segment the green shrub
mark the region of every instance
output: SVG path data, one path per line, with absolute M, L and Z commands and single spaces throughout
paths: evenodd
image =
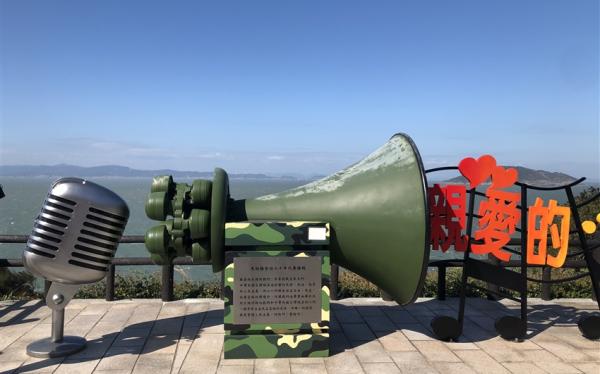
M 115 299 L 140 298 L 161 298 L 161 281 L 160 272 L 152 273 L 132 272 L 125 275 L 115 274 Z M 186 281 L 175 283 L 174 289 L 174 299 L 197 298 L 220 298 L 220 284 L 216 281 Z M 106 281 L 104 281 L 82 287 L 75 296 L 77 298 L 105 298 Z
M 17 299 L 22 300 L 27 300 L 41 297 L 42 296 L 34 291 L 34 283 L 35 277 L 29 273 L 24 271 L 16 272 L 11 272 L 4 268 L 0 268 L 0 300 L 13 300 Z
M 340 269 L 339 282 L 339 298 L 354 297 L 376 297 L 380 296 L 379 289 L 374 285 L 360 276 L 346 270 Z M 592 294 L 591 281 L 588 275 L 584 277 L 573 281 L 557 284 L 553 284 L 551 288 L 551 298 L 591 298 Z M 456 297 L 460 296 L 462 273 L 462 269 L 458 268 L 448 268 L 446 272 L 446 297 Z M 422 297 L 437 297 L 437 270 L 428 271 L 421 294 Z M 552 279 L 568 278 L 582 273 L 586 270 L 568 269 L 552 269 Z M 541 284 L 536 282 L 528 281 L 528 297 L 541 297 L 542 291 Z M 486 291 L 470 287 L 466 291 L 466 297 L 486 297 Z M 532 279 L 541 279 L 542 271 L 539 267 L 528 271 L 528 277 Z M 486 286 L 484 282 L 475 279 L 469 278 L 468 283 L 475 286 L 482 287 Z M 518 293 L 504 290 L 502 291 L 515 297 Z M 518 269 L 510 269 L 515 271 Z

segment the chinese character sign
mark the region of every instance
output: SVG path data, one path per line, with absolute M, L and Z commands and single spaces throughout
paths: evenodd
M 486 254 L 490 253 L 502 261 L 509 261 L 511 254 L 502 248 L 509 243 L 511 235 L 515 232 L 517 224 L 520 218 L 520 210 L 516 207 L 520 200 L 520 194 L 516 192 L 511 192 L 504 190 L 516 183 L 518 176 L 517 170 L 512 168 L 506 169 L 496 164 L 496 160 L 491 155 L 483 155 L 479 159 L 467 158 L 461 161 L 459 165 L 459 171 L 469 182 L 470 188 L 474 188 L 491 178 L 491 184 L 485 193 L 487 200 L 480 201 L 478 213 L 480 217 L 478 221 L 478 229 L 475 233 L 473 238 L 482 244 L 473 243 L 471 247 L 474 254 Z
M 456 251 L 465 251 L 467 246 L 467 237 L 463 232 L 466 226 L 466 187 L 463 185 L 453 185 L 443 186 L 436 184 L 432 187 L 428 188 L 428 195 L 430 211 L 431 225 L 431 243 L 434 250 L 440 249 L 445 253 L 452 245 Z
M 558 206 L 556 200 L 550 200 L 547 207 L 543 206 L 543 201 L 538 197 L 533 206 L 529 207 L 528 224 L 527 253 L 527 262 L 531 264 L 536 264 L 543 265 L 547 264 L 553 267 L 561 267 L 565 262 L 568 249 L 570 215 L 572 211 L 567 207 Z M 557 254 L 553 256 L 547 254 L 548 231 L 550 231 L 550 237 L 553 249 L 558 249 Z M 559 219 L 559 223 L 554 223 L 555 219 Z
M 510 261 L 511 253 L 505 250 L 521 219 L 520 192 L 509 191 L 518 179 L 517 169 L 498 166 L 496 160 L 490 154 L 475 158 L 465 158 L 459 164 L 458 169 L 468 182 L 471 190 L 483 184 L 488 184 L 484 199 L 479 202 L 477 228 L 473 234 L 470 248 L 474 254 L 490 254 L 503 261 Z M 527 263 L 560 267 L 565 263 L 568 248 L 571 211 L 569 207 L 559 206 L 556 200 L 549 200 L 546 207 L 542 199 L 537 198 L 535 204 L 528 208 L 527 257 Z M 466 187 L 462 185 L 450 185 L 442 186 L 437 184 L 428 189 L 431 224 L 431 239 L 432 249 L 446 252 L 452 245 L 456 251 L 465 251 L 470 240 L 463 232 L 466 225 Z M 553 247 L 548 250 L 548 239 Z

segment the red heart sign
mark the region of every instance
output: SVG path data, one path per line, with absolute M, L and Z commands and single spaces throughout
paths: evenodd
M 469 182 L 471 188 L 476 188 L 480 184 L 486 181 L 492 174 L 496 165 L 496 161 L 494 157 L 490 155 L 483 155 L 476 160 L 470 157 L 462 160 L 461 161 L 458 166 L 460 172 Z
M 492 184 L 491 188 L 499 189 L 512 186 L 516 182 L 518 178 L 518 173 L 516 169 L 512 168 L 506 169 L 500 166 L 498 166 L 493 169 L 492 174 Z

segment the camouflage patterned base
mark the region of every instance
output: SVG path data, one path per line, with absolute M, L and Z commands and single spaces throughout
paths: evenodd
M 320 222 L 237 222 L 226 224 L 225 241 L 226 246 L 224 276 L 224 322 L 225 326 L 224 349 L 224 359 L 231 359 L 315 357 L 327 357 L 329 353 L 329 314 L 330 252 L 324 248 L 329 242 L 329 224 Z M 249 287 L 247 279 L 242 281 L 238 290 L 236 283 L 235 258 L 297 258 L 292 265 L 280 260 L 279 265 L 289 266 L 294 272 L 299 263 L 306 264 L 306 270 L 303 265 L 301 270 L 310 275 L 310 285 L 302 283 L 291 286 L 274 282 L 296 282 L 296 277 L 287 281 L 288 271 L 277 270 L 276 261 L 265 262 L 265 270 L 270 266 L 275 266 L 275 277 L 283 277 L 278 281 L 272 280 L 270 274 L 261 274 Z M 266 313 L 271 313 L 271 305 L 277 306 L 275 314 L 265 314 L 248 319 L 243 313 L 245 308 L 251 311 L 264 309 Z M 309 303 L 313 314 L 298 317 L 299 305 L 307 308 Z M 238 278 L 250 270 L 239 261 Z M 309 265 L 305 258 L 319 258 L 316 264 Z M 240 292 L 238 301 L 239 305 L 234 304 L 235 292 Z M 276 289 L 275 293 L 268 292 L 268 287 Z M 255 292 L 262 287 L 265 293 Z M 301 298 L 308 294 L 311 300 Z M 287 313 L 283 319 L 279 313 Z
M 329 353 L 329 333 L 307 334 L 268 334 L 240 335 L 233 335 L 226 332 L 224 343 L 224 359 L 231 359 L 262 358 L 283 358 L 306 357 L 328 357 Z

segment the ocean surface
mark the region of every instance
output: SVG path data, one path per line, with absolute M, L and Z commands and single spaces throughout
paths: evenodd
M 55 178 L 40 177 L 36 178 L 14 177 L 1 177 L 0 181 L 6 194 L 6 198 L 0 199 L 0 234 L 28 235 L 32 228 L 33 221 L 38 214 L 50 185 Z M 127 201 L 131 214 L 125 231 L 125 235 L 143 235 L 148 228 L 158 223 L 145 217 L 144 208 L 144 203 L 150 188 L 151 179 L 143 178 L 91 178 L 89 179 L 114 191 Z M 231 196 L 236 199 L 251 198 L 281 191 L 307 183 L 306 181 L 286 180 L 230 180 Z M 178 266 L 176 270 L 176 278 L 181 279 L 206 280 L 218 278 L 212 272 L 210 266 Z M 143 244 L 121 244 L 118 249 L 116 257 L 147 257 L 148 254 Z M 536 196 L 542 197 L 546 201 L 550 199 L 556 199 L 561 203 L 566 202 L 567 198 L 562 191 L 530 191 L 528 204 L 532 205 Z M 0 258 L 20 258 L 23 248 L 21 244 L 0 244 Z M 133 270 L 146 272 L 159 271 L 157 266 L 137 266 L 133 267 L 119 266 L 116 272 L 125 273 Z M 450 258 L 457 256 L 452 250 L 444 254 L 434 250 L 430 255 L 431 259 Z M 589 185 L 575 186 L 574 191 L 576 195 Z M 177 182 L 191 183 L 191 180 L 178 179 Z

